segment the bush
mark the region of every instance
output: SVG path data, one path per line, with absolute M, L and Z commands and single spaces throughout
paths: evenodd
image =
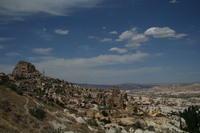
M 136 121 L 136 124 L 135 122 L 134 126 L 137 130 L 139 128 L 140 129 L 144 129 L 143 125 L 140 121 Z
M 108 117 L 108 113 L 107 112 L 103 110 L 102 113 L 104 117 Z
M 185 120 L 187 127 L 182 130 L 184 130 L 188 131 L 190 133 L 200 133 L 200 107 L 196 106 L 191 106 L 189 107 L 182 112 L 180 112 L 180 117 L 181 117 Z
M 43 120 L 45 118 L 46 114 L 46 112 L 42 109 L 38 107 L 33 108 L 29 109 L 29 113 L 33 116 L 40 120 Z
M 10 82 L 4 82 L 3 85 L 8 88 L 15 89 L 18 87 L 14 84 Z
M 98 125 L 95 119 L 90 119 L 86 122 L 91 126 L 97 127 Z
M 154 126 L 150 126 L 147 128 L 150 132 L 151 131 L 155 132 L 155 130 Z
M 7 82 L 3 83 L 4 86 L 11 89 L 17 93 L 17 94 L 22 95 L 23 93 L 21 89 L 19 88 L 14 84 L 10 82 Z
M 105 124 L 110 124 L 111 123 L 110 119 L 106 120 L 108 119 L 102 119 L 101 122 L 103 122 Z

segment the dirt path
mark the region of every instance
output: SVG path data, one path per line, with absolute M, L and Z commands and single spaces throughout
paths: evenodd
M 28 103 L 29 103 L 29 99 L 26 97 L 25 96 L 26 102 L 24 105 L 24 108 L 27 115 L 29 114 Z
M 26 115 L 29 115 L 29 110 L 28 106 L 29 102 L 29 96 L 25 96 L 26 103 L 25 101 L 24 107 Z M 38 128 L 38 133 L 42 133 L 42 129 L 45 127 L 41 126 L 42 127 Z M 40 104 L 34 100 L 31 98 L 36 104 Z

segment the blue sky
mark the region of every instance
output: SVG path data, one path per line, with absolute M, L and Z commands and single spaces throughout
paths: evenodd
M 128 82 L 137 83 L 163 83 L 186 82 L 199 82 L 200 78 L 200 51 L 200 1 L 198 0 L 102 0 L 24 0 L 0 0 L 0 71 L 10 73 L 14 65 L 20 60 L 25 60 L 34 63 L 40 71 L 45 71 L 47 75 L 64 79 L 72 82 L 106 84 L 115 84 Z

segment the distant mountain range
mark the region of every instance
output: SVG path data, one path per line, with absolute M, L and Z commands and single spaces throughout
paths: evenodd
M 154 83 L 150 84 L 151 83 L 147 84 L 131 83 L 125 83 L 113 85 L 99 84 L 89 84 L 79 83 L 76 85 L 79 85 L 83 87 L 92 88 L 98 88 L 103 89 L 112 88 L 114 87 L 119 88 L 125 90 L 131 90 L 146 89 L 150 89 L 155 87 L 159 87 L 161 88 L 165 87 L 178 86 L 185 86 L 195 84 L 200 84 L 200 82 L 195 82 L 197 83 L 168 83 L 170 84 L 164 83 L 162 83 L 158 84 L 160 83 L 155 84 L 157 83 L 152 84 Z
M 103 89 L 116 87 L 124 90 L 128 90 L 141 89 L 147 89 L 157 86 L 159 86 L 159 84 L 143 84 L 129 83 L 122 83 L 124 84 L 110 85 L 96 84 L 77 84 L 84 87 L 93 88 L 99 88 Z

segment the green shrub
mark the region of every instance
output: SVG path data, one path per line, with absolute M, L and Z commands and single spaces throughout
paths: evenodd
M 182 112 L 180 112 L 180 117 L 182 117 L 185 121 L 187 126 L 184 130 L 188 131 L 190 133 L 200 133 L 200 107 L 196 106 L 191 106 L 189 107 Z
M 108 119 L 109 120 L 106 119 L 102 119 L 101 122 L 103 122 L 105 124 L 110 124 L 112 122 Z
M 103 110 L 102 113 L 104 117 L 108 117 L 108 113 L 107 112 Z
M 137 130 L 139 128 L 140 129 L 144 129 L 143 125 L 140 121 L 136 121 L 136 124 L 135 122 L 134 126 Z
M 150 132 L 151 131 L 155 132 L 155 130 L 154 126 L 150 126 L 147 128 Z
M 20 95 L 24 94 L 23 93 L 21 89 L 19 88 L 14 84 L 10 82 L 7 82 L 3 83 L 3 85 L 4 86 L 11 89 Z
M 38 107 L 33 108 L 29 109 L 29 113 L 33 116 L 40 120 L 43 120 L 46 116 L 46 112 L 42 109 Z
M 14 84 L 10 82 L 4 82 L 3 85 L 8 88 L 15 89 L 18 87 Z
M 91 126 L 97 127 L 98 125 L 95 119 L 90 119 L 86 122 Z
M 92 98 L 91 94 L 88 95 L 83 97 L 86 99 L 92 99 Z

